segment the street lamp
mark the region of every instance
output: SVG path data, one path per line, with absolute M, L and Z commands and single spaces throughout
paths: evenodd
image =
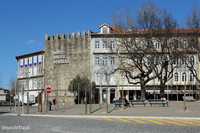
M 26 82 L 27 87 L 27 91 L 26 89 L 27 93 L 27 114 L 29 114 L 29 68 L 27 68 L 25 74 L 27 79 L 26 80 L 27 84 Z M 24 94 L 24 91 L 23 89 L 23 93 Z M 25 96 L 23 95 L 23 97 Z
M 185 102 L 186 98 L 185 100 L 186 96 L 186 64 L 184 64 L 184 71 L 185 73 L 184 77 L 185 75 L 184 80 L 184 100 L 183 98 L 184 102 L 184 111 L 186 111 L 187 110 L 186 101 Z

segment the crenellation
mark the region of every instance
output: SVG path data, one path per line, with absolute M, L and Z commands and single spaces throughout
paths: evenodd
M 89 31 L 85 32 L 75 32 L 63 34 L 55 34 L 51 35 L 45 34 L 45 38 L 46 42 L 48 40 L 70 40 L 73 39 L 71 40 L 76 39 L 82 39 L 80 38 L 84 39 L 88 38 L 90 36 L 91 32 Z

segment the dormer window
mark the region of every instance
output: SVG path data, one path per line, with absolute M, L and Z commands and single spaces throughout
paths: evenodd
M 110 33 L 111 29 L 111 27 L 110 26 L 106 24 L 102 24 L 101 26 L 100 24 L 100 33 L 102 34 L 106 34 Z
M 101 32 L 105 33 L 108 33 L 108 31 L 107 27 L 103 27 L 102 29 L 103 31 Z

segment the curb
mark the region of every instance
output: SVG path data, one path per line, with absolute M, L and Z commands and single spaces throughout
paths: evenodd
M 131 119 L 137 118 L 152 119 L 177 119 L 182 120 L 180 119 L 185 120 L 200 120 L 200 117 L 175 117 L 171 116 L 167 117 L 163 116 L 113 116 L 97 115 L 55 115 L 39 114 L 21 114 L 20 116 L 28 117 L 42 117 L 57 118 L 77 118 L 81 119 L 79 118 L 86 119 L 101 119 L 105 118 L 120 119 L 125 119 L 123 118 L 128 119 L 126 118 Z M 12 113 L 10 113 L 1 115 L 2 116 L 18 116 L 20 115 Z

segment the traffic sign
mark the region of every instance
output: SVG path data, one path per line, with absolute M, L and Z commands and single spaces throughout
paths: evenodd
M 46 88 L 47 94 L 50 94 L 52 90 L 50 86 L 49 86 Z

